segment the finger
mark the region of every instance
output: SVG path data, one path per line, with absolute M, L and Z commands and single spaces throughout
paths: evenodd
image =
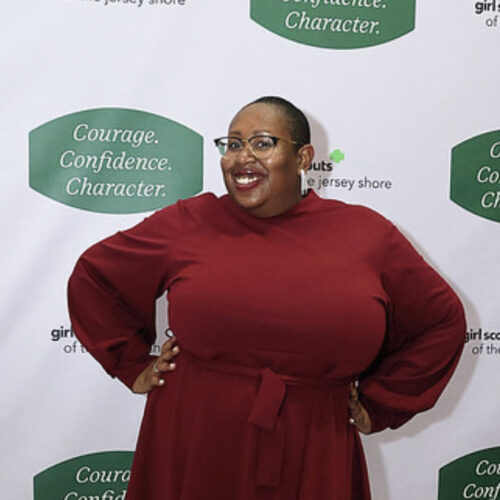
M 364 419 L 364 415 L 363 411 L 358 411 L 356 412 L 352 412 L 351 414 L 351 418 L 354 420 L 355 424 L 360 425 L 363 423 Z
M 157 369 L 156 373 L 160 372 L 161 373 L 169 371 L 173 371 L 176 367 L 176 364 L 166 359 L 158 358 L 158 359 L 153 366 Z
M 351 383 L 349 394 L 349 399 L 352 400 L 356 401 L 359 400 L 359 393 L 356 387 L 352 384 Z
M 349 424 L 353 425 L 357 429 L 362 432 L 365 432 L 365 425 L 363 419 L 361 418 L 355 419 L 357 418 L 351 417 L 349 419 Z
M 166 362 L 170 362 L 179 352 L 179 349 L 176 345 L 172 350 L 168 351 L 165 353 L 160 355 L 157 359 L 158 362 L 162 362 L 162 363 Z
M 358 421 L 356 421 L 355 425 L 357 429 L 361 432 L 365 434 L 369 434 L 370 432 L 370 425 L 369 421 L 365 415 L 363 415 L 362 419 Z
M 172 339 L 169 339 L 162 344 L 161 349 L 161 353 L 163 354 L 170 350 L 172 348 L 173 344 Z
M 162 376 L 158 375 L 154 375 L 151 380 L 151 389 L 154 387 L 163 387 L 165 384 L 166 383 L 164 378 Z
M 161 354 L 159 357 L 162 361 L 166 360 L 166 361 L 170 360 L 176 356 L 180 351 L 181 350 L 177 347 L 179 346 L 174 346 L 173 348 Z
M 171 350 L 176 342 L 177 341 L 176 337 L 173 337 L 171 338 L 165 342 L 163 344 L 161 348 L 161 353 L 163 354 Z
M 351 416 L 349 419 L 349 423 L 356 427 L 359 431 L 365 434 L 369 434 L 371 431 L 371 421 L 367 412 L 362 405 L 358 403 L 357 410 L 351 412 Z
M 160 357 L 156 359 L 156 360 L 152 365 L 152 370 L 155 374 L 160 375 L 164 372 L 168 371 L 176 367 L 175 364 L 171 363 L 167 360 Z
M 355 422 L 359 422 L 363 420 L 366 411 L 362 405 L 359 401 L 360 400 L 352 400 L 348 402 L 348 407 L 350 411 L 350 416 Z
M 362 403 L 360 403 L 358 395 L 355 395 L 351 396 L 350 394 L 348 401 L 348 406 L 351 408 L 357 407 Z

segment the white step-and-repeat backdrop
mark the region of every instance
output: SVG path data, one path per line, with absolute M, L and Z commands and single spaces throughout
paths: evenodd
M 66 281 L 79 254 L 95 241 L 137 222 L 153 210 L 201 191 L 224 192 L 218 154 L 211 139 L 223 135 L 233 114 L 244 104 L 262 95 L 282 95 L 302 108 L 311 120 L 317 153 L 308 182 L 321 196 L 369 205 L 394 221 L 456 289 L 466 306 L 469 331 L 463 358 L 449 387 L 432 411 L 418 416 L 403 428 L 364 438 L 374 500 L 419 500 L 500 499 L 500 399 L 498 395 L 500 368 L 499 248 L 500 244 L 500 56 L 500 2 L 465 0 L 43 0 L 3 1 L 0 18 L 2 111 L 0 118 L 3 166 L 1 171 L 2 251 L 0 364 L 2 371 L 0 482 L 1 498 L 21 500 L 122 500 L 144 400 L 107 376 L 73 336 L 66 307 Z M 159 329 L 165 328 L 165 304 L 158 312 Z

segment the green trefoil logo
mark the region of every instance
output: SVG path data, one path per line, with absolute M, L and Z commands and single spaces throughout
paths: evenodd
M 250 0 L 250 17 L 257 23 L 275 34 L 300 43 L 313 46 L 334 49 L 351 49 L 367 47 L 385 43 L 407 34 L 415 28 L 416 0 Z
M 29 183 L 31 188 L 48 197 L 69 206 L 89 211 L 105 213 L 134 213 L 154 210 L 175 202 L 180 198 L 186 198 L 201 191 L 203 175 L 203 140 L 201 136 L 187 127 L 167 118 L 154 114 L 137 110 L 118 108 L 99 108 L 72 113 L 50 121 L 34 129 L 29 135 Z
M 338 164 L 345 159 L 345 155 L 340 149 L 336 149 L 332 151 L 329 156 L 332 161 L 336 164 Z
M 500 129 L 473 137 L 459 144 L 452 149 L 451 162 L 451 175 L 450 198 L 458 205 L 472 213 L 489 220 L 500 222 Z

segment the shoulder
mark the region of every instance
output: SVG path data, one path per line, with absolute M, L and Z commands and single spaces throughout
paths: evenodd
M 119 231 L 94 244 L 84 252 L 83 256 L 87 257 L 96 252 L 102 251 L 108 248 L 127 248 L 140 247 L 144 249 L 165 246 L 177 241 L 188 232 L 200 228 L 200 219 L 199 214 L 203 214 L 209 207 L 217 202 L 217 197 L 211 193 L 207 193 L 184 200 L 180 200 L 149 215 L 139 222 L 127 229 Z
M 212 192 L 208 192 L 185 199 L 181 199 L 174 203 L 155 212 L 146 218 L 142 223 L 155 224 L 172 224 L 179 223 L 184 224 L 188 223 L 190 219 L 197 218 L 218 205 L 218 199 Z
M 160 235 L 164 239 L 167 233 L 176 234 L 178 238 L 182 235 L 197 234 L 203 232 L 216 225 L 223 224 L 225 216 L 224 211 L 221 206 L 220 198 L 213 193 L 209 192 L 185 199 L 178 200 L 177 202 L 155 212 L 142 221 L 139 225 L 143 230 Z
M 176 202 L 153 213 L 150 217 L 155 217 L 162 218 L 160 217 L 170 216 L 175 213 L 192 212 L 202 211 L 207 208 L 217 203 L 218 198 L 212 192 L 208 192 L 185 199 L 181 199 Z
M 385 234 L 394 227 L 393 223 L 380 213 L 369 207 L 357 204 L 352 204 L 338 200 L 320 198 L 318 203 L 319 211 L 324 213 L 331 217 L 335 217 L 339 221 L 353 227 L 364 228 L 370 228 L 381 232 Z

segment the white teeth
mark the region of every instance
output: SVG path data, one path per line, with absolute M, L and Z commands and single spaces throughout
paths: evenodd
M 257 176 L 239 176 L 235 178 L 236 183 L 241 184 L 248 184 L 252 182 L 254 182 L 259 179 L 258 178 Z

